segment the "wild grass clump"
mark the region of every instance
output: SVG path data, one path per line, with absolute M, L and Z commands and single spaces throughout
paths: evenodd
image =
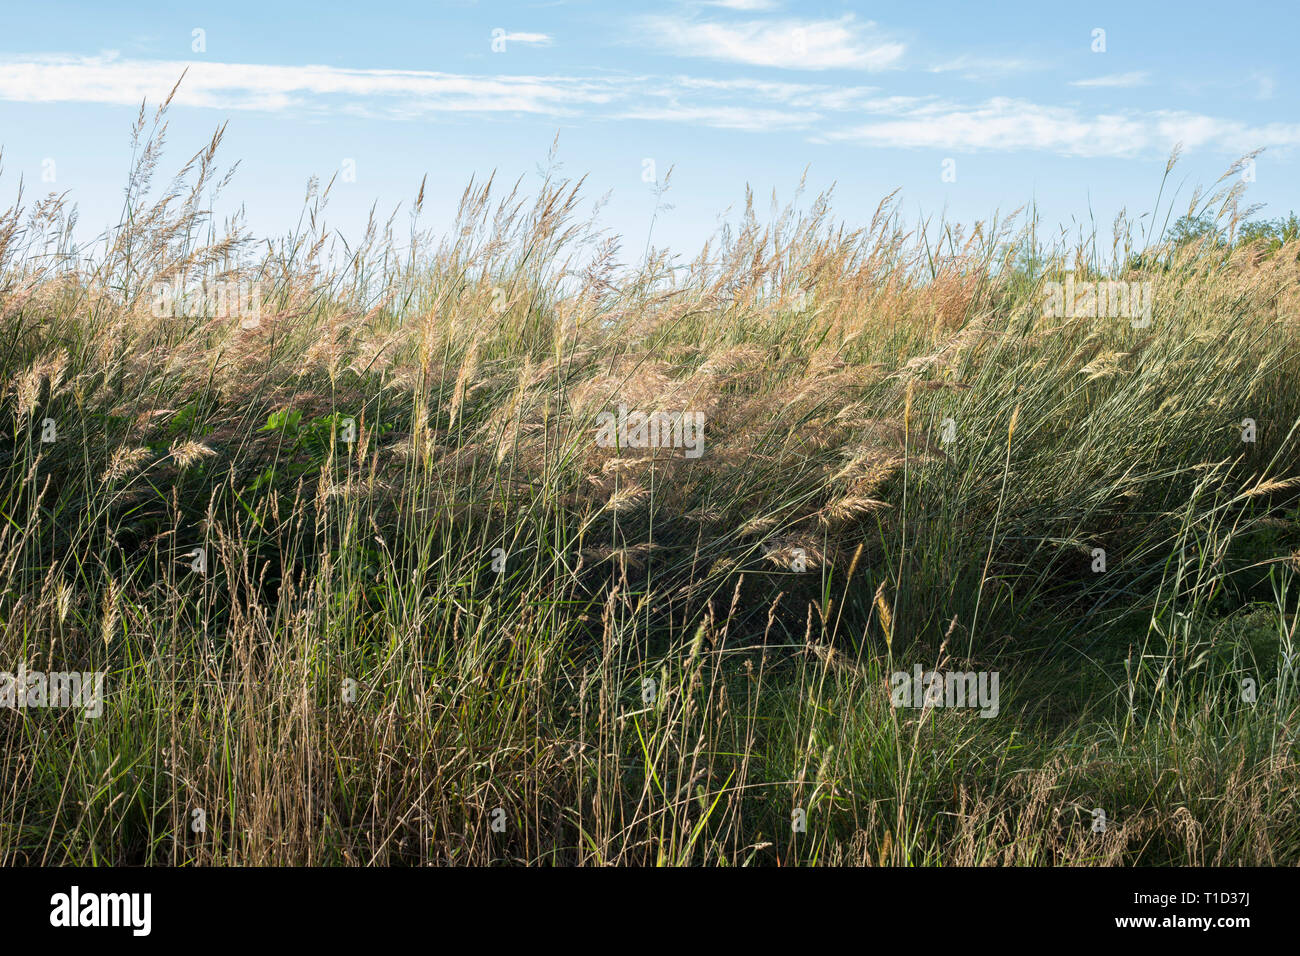
M 1121 220 L 1111 254 L 1044 242 L 1032 222 L 907 228 L 889 197 L 863 229 L 834 223 L 827 196 L 761 223 L 752 209 L 689 264 L 651 248 L 633 265 L 582 210 L 581 185 L 547 174 L 534 195 L 490 181 L 466 188 L 455 227 L 439 241 L 419 226 L 422 186 L 403 242 L 390 220 L 346 246 L 324 225 L 329 189 L 312 184 L 301 229 L 278 242 L 255 245 L 237 220 L 218 230 L 205 205 L 230 176 L 216 165 L 220 133 L 165 187 L 154 184 L 166 127 L 160 114 L 136 124 L 137 161 L 121 222 L 88 253 L 73 246 L 74 213 L 56 196 L 0 214 L 1 415 L 0 671 L 106 671 L 103 716 L 56 708 L 0 710 L 0 861 L 10 864 L 1212 864 L 1300 863 L 1295 659 L 1300 563 L 1300 339 L 1297 244 L 1141 243 Z M 1069 275 L 1153 283 L 1152 319 L 1044 317 L 1044 284 Z M 891 674 L 934 669 L 1000 673 L 998 711 L 891 706 Z M 704 413 L 704 450 L 601 446 L 597 418 L 622 406 L 647 414 Z M 159 308 L 159 284 L 228 283 L 261 290 L 255 317 Z M 1239 192 L 1229 186 L 1188 210 L 1236 230 Z

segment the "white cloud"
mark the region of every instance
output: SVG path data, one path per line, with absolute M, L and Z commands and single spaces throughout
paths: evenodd
M 1184 111 L 1123 111 L 1089 114 L 1078 109 L 1003 97 L 965 104 L 934 96 L 884 95 L 878 87 L 736 78 L 721 79 L 684 76 L 602 75 L 596 77 L 473 75 L 420 71 L 350 69 L 318 65 L 301 66 L 124 59 L 112 53 L 99 56 L 46 55 L 0 59 L 0 100 L 34 103 L 82 102 L 136 107 L 144 100 L 160 104 L 188 68 L 173 102 L 178 106 L 285 113 L 348 113 L 402 120 L 442 113 L 526 113 L 540 116 L 683 123 L 695 126 L 754 131 L 796 131 L 817 142 L 844 142 L 874 148 L 962 151 L 1033 151 L 1085 157 L 1165 156 L 1174 143 L 1239 155 L 1258 147 L 1300 147 L 1300 124 L 1281 122 L 1257 125 Z
M 998 76 L 1041 69 L 1044 65 L 1036 61 L 1014 57 L 1002 58 L 964 55 L 930 67 L 929 71 L 935 73 L 960 72 L 969 78 L 978 78 L 988 76 Z
M 159 104 L 186 73 L 173 101 L 181 106 L 270 111 L 326 109 L 344 103 L 355 107 L 357 99 L 381 110 L 386 106 L 407 115 L 414 111 L 464 111 L 566 114 L 580 106 L 607 102 L 615 93 L 612 81 L 561 77 L 473 76 L 423 71 L 350 69 L 316 65 L 299 66 L 120 59 L 110 54 L 96 57 L 53 55 L 18 60 L 0 59 L 0 99 L 28 102 L 74 101 L 135 106 L 145 99 Z
M 711 95 L 721 97 L 748 97 L 797 108 L 836 111 L 848 111 L 864 108 L 878 92 L 877 88 L 865 86 L 841 86 L 756 80 L 740 78 L 723 80 L 682 76 L 673 77 L 663 85 L 649 88 L 663 96 L 694 95 Z
M 760 11 L 774 9 L 778 4 L 773 0 L 704 0 L 704 5 L 718 7 L 740 11 Z
M 878 71 L 896 65 L 905 51 L 904 44 L 879 37 L 872 22 L 858 23 L 851 13 L 836 20 L 754 20 L 739 22 L 702 21 L 673 16 L 654 16 L 642 18 L 639 24 L 652 43 L 677 56 L 697 57 L 769 67 L 809 70 L 842 69 Z
M 758 131 L 802 129 L 823 118 L 816 114 L 768 109 L 758 109 L 735 106 L 716 105 L 712 106 L 684 106 L 640 107 L 616 114 L 615 118 L 628 120 L 678 122 L 717 128 Z
M 931 102 L 906 109 L 893 117 L 823 134 L 826 140 L 853 142 L 877 148 L 919 148 L 952 151 L 1042 151 L 1071 156 L 1128 158 L 1144 154 L 1164 154 L 1178 141 L 1189 149 L 1208 147 L 1237 155 L 1262 146 L 1291 146 L 1300 144 L 1300 124 L 1277 123 L 1252 127 L 1246 124 L 1197 114 L 1169 111 L 1083 115 L 1071 108 L 1047 106 L 1008 98 L 994 98 L 979 106 L 969 107 Z
M 1105 75 L 1071 82 L 1071 86 L 1082 87 L 1129 88 L 1146 85 L 1149 75 L 1146 71 L 1131 72 Z
M 506 32 L 498 38 L 504 40 L 507 44 L 550 45 L 553 37 L 544 33 L 516 32 Z
M 743 78 L 727 79 L 603 75 L 594 77 L 491 75 L 473 75 L 420 71 L 351 69 L 316 65 L 301 66 L 124 59 L 109 52 L 99 56 L 46 55 L 17 59 L 0 57 L 0 100 L 31 102 L 81 102 L 137 106 L 144 100 L 159 104 L 185 75 L 173 101 L 178 106 L 232 110 L 326 112 L 333 110 L 402 118 L 437 112 L 519 112 L 554 115 L 658 116 L 680 120 L 694 115 L 701 123 L 737 128 L 762 128 L 762 117 L 780 126 L 808 125 L 814 118 L 805 111 L 849 112 L 866 109 L 878 92 L 874 87 L 782 82 Z

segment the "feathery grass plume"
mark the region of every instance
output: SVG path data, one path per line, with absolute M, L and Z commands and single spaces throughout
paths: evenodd
M 472 339 L 467 350 L 456 378 L 449 413 L 449 428 L 454 428 L 459 413 L 463 404 L 468 383 L 472 380 L 477 371 L 481 337 L 476 334 Z
M 605 510 L 617 513 L 628 512 L 639 506 L 650 493 L 648 489 L 635 482 L 629 482 L 614 492 L 604 505 Z
M 67 582 L 61 581 L 57 584 L 55 599 L 55 607 L 60 624 L 65 624 L 72 606 L 75 591 Z
M 865 547 L 865 543 L 859 543 L 855 549 L 850 564 L 846 577 L 846 585 L 852 581 L 855 572 L 858 566 L 860 559 Z
M 778 526 L 781 522 L 781 517 L 776 514 L 767 514 L 754 517 L 744 522 L 737 530 L 737 534 L 741 536 L 760 535 Z
M 819 567 L 826 557 L 813 543 L 804 540 L 788 541 L 769 541 L 765 544 L 763 558 L 783 568 L 793 567 L 797 564 L 805 570 L 809 570 Z
M 1256 497 L 1300 486 L 1300 475 L 1285 479 L 1273 479 L 1266 481 L 1262 479 L 1244 493 L 1246 497 Z
M 171 446 L 170 453 L 181 469 L 187 468 L 205 457 L 213 457 L 218 453 L 208 446 L 192 440 L 179 440 Z
M 855 452 L 845 466 L 831 476 L 831 482 L 849 479 L 854 493 L 868 495 L 872 494 L 894 475 L 904 462 L 902 457 L 893 455 L 879 448 L 871 448 L 864 451 Z
M 861 496 L 849 495 L 829 503 L 818 512 L 818 517 L 823 525 L 833 525 L 849 521 L 859 516 L 877 511 L 891 506 L 887 501 Z
M 146 461 L 153 455 L 149 447 L 130 447 L 123 445 L 116 449 L 110 459 L 108 467 L 103 473 L 100 480 L 106 484 L 120 480 L 134 473 Z
M 110 578 L 103 597 L 101 612 L 101 640 L 106 648 L 110 645 L 116 633 L 119 621 L 119 605 L 121 590 L 120 583 L 114 578 Z
M 68 364 L 68 355 L 66 350 L 59 350 L 40 357 L 34 361 L 28 369 L 14 376 L 9 388 L 14 394 L 18 418 L 26 418 L 31 415 L 39 401 L 44 384 L 49 381 L 49 396 L 53 397 L 60 393 L 64 374 Z
M 881 581 L 875 593 L 874 604 L 878 614 L 881 628 L 885 636 L 887 649 L 892 650 L 893 634 L 893 618 L 889 603 L 885 597 L 885 582 Z
M 913 400 L 915 392 L 915 379 L 909 379 L 906 388 L 905 396 L 904 419 L 904 430 L 905 436 L 910 436 L 912 414 Z

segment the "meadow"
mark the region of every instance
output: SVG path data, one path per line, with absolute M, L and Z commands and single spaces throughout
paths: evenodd
M 1173 165 L 1155 169 L 1152 212 L 1082 237 L 1044 230 L 1031 208 L 976 225 L 907 222 L 890 196 L 867 223 L 840 223 L 825 195 L 760 214 L 747 194 L 731 225 L 692 260 L 602 232 L 577 181 L 471 182 L 450 232 L 422 229 L 423 186 L 409 210 L 345 244 L 326 225 L 329 184 L 312 184 L 297 231 L 266 241 L 207 211 L 230 177 L 219 161 L 220 135 L 166 180 L 163 113 L 140 116 L 123 215 L 92 252 L 73 247 L 74 212 L 56 195 L 0 212 L 0 671 L 103 673 L 102 714 L 44 705 L 0 708 L 0 863 L 7 865 L 1294 865 L 1300 862 L 1295 654 L 1300 563 L 1300 240 L 1249 232 L 1236 166 L 1204 194 L 1170 196 Z M 897 674 L 996 674 L 996 708 L 897 699 Z M 1213 226 L 1171 238 L 1173 222 Z

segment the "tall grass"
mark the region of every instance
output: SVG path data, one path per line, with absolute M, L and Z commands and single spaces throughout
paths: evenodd
M 649 247 L 635 270 L 621 265 L 619 242 L 582 217 L 581 185 L 548 174 L 534 195 L 490 181 L 466 188 L 455 227 L 440 240 L 419 227 L 422 186 L 407 240 L 377 221 L 354 246 L 334 238 L 324 222 L 329 190 L 313 184 L 298 232 L 256 245 L 237 221 L 218 230 L 205 205 L 229 177 L 216 166 L 220 133 L 165 187 L 155 183 L 165 129 L 162 111 L 137 123 L 137 160 L 121 222 L 88 254 L 73 247 L 74 214 L 56 196 L 0 214 L 1 382 L 0 669 L 107 671 L 103 717 L 56 709 L 0 710 L 0 861 L 9 864 L 969 864 L 1298 863 L 1295 648 L 1300 562 L 1300 357 L 1295 243 L 1262 258 L 1253 248 L 1135 241 L 1131 223 L 1117 223 L 1112 252 L 1040 242 L 1034 222 L 908 228 L 889 197 L 863 229 L 835 223 L 826 196 L 761 222 L 752 210 L 687 265 Z M 1073 275 L 1153 281 L 1154 321 L 1043 317 L 1043 282 Z M 889 675 L 914 666 L 1000 672 L 1000 713 L 890 706 Z M 596 416 L 618 407 L 706 413 L 705 453 L 598 446 Z M 153 283 L 180 279 L 261 282 L 265 307 L 256 325 L 210 315 L 154 315 Z M 1229 187 L 1192 205 L 1233 223 L 1239 194 Z

